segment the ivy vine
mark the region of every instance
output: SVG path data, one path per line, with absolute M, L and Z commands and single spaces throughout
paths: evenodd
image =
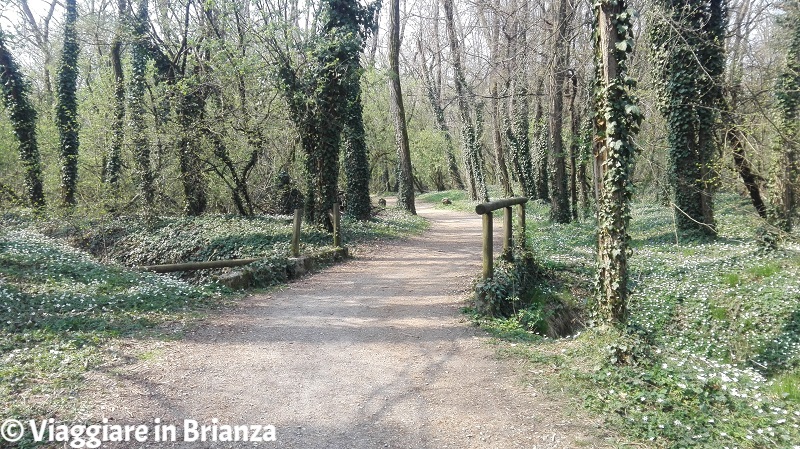
M 77 17 L 77 11 L 76 0 L 66 0 L 66 16 L 64 32 L 64 43 L 61 62 L 58 72 L 58 84 L 56 114 L 56 119 L 60 140 L 60 146 L 62 167 L 61 172 L 61 201 L 64 206 L 73 206 L 77 203 L 75 198 L 78 176 L 79 128 L 76 93 L 77 85 L 79 46 L 76 27 Z
M 778 117 L 777 123 L 778 129 L 778 135 L 774 147 L 781 162 L 778 177 L 781 185 L 779 203 L 780 208 L 774 213 L 778 225 L 787 231 L 792 229 L 793 217 L 797 209 L 797 197 L 800 186 L 800 177 L 798 173 L 797 148 L 800 137 L 800 86 L 800 4 L 796 1 L 787 1 L 785 5 L 786 14 L 783 19 L 782 25 L 788 32 L 790 40 L 786 55 L 786 67 L 776 83 L 776 94 Z
M 627 75 L 627 59 L 633 48 L 632 20 L 633 14 L 623 0 L 601 0 L 595 3 L 595 18 L 594 37 L 596 69 L 594 87 L 595 114 L 594 119 L 594 150 L 595 162 L 600 175 L 597 208 L 598 230 L 598 256 L 597 287 L 598 295 L 593 312 L 598 319 L 604 322 L 619 323 L 624 322 L 627 310 L 628 282 L 627 262 L 630 238 L 627 231 L 630 218 L 630 205 L 633 189 L 632 179 L 636 150 L 632 137 L 638 132 L 642 117 L 635 98 L 630 92 L 636 85 L 635 81 Z
M 36 135 L 36 124 L 37 114 L 28 97 L 30 88 L 20 71 L 16 62 L 6 45 L 4 33 L 0 29 L 0 89 L 2 89 L 2 98 L 4 107 L 9 111 L 9 116 L 13 131 L 19 143 L 19 153 L 24 172 L 24 179 L 28 200 L 33 207 L 42 207 L 46 204 L 43 192 L 42 170 Z
M 668 131 L 669 181 L 672 187 L 676 209 L 676 227 L 686 236 L 708 237 L 717 235 L 713 211 L 713 195 L 718 182 L 716 154 L 719 144 L 716 133 L 723 99 L 722 90 L 722 79 L 725 69 L 724 37 L 727 20 L 727 10 L 723 0 L 658 0 L 663 13 L 651 30 L 651 38 L 655 75 L 662 81 L 659 92 L 659 106 L 667 121 Z

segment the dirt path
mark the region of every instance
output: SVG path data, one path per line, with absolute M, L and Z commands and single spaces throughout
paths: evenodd
M 151 358 L 95 376 L 92 390 L 104 392 L 93 399 L 93 419 L 111 418 L 111 422 L 152 424 L 155 417 L 180 429 L 187 417 L 209 425 L 214 417 L 222 424 L 274 424 L 276 443 L 169 444 L 152 442 L 127 445 L 133 447 L 267 447 L 312 449 L 323 448 L 552 448 L 603 447 L 600 430 L 592 423 L 564 417 L 562 406 L 543 396 L 535 386 L 524 384 L 516 368 L 507 361 L 498 360 L 484 333 L 467 323 L 459 311 L 472 276 L 480 270 L 480 220 L 478 216 L 438 210 L 422 203 L 417 211 L 432 221 L 431 229 L 422 236 L 369 249 L 363 255 L 299 281 L 274 294 L 250 297 L 233 311 L 212 319 L 180 341 L 164 344 Z

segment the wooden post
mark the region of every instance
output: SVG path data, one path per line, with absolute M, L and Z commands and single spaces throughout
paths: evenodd
M 482 215 L 483 231 L 483 280 L 488 280 L 492 278 L 493 274 L 493 217 L 491 212 Z
M 333 214 L 332 218 L 333 230 L 333 245 L 336 247 L 341 247 L 340 222 L 340 204 L 336 201 L 333 205 Z
M 513 229 L 512 210 L 512 206 L 508 206 L 504 208 L 504 220 L 503 224 L 504 228 L 503 251 L 503 258 L 508 261 L 513 261 Z
M 520 236 L 519 235 L 520 242 L 520 246 L 525 249 L 526 245 L 526 217 L 525 204 L 523 203 L 519 205 L 518 212 L 518 216 Z
M 300 253 L 299 245 L 300 243 L 300 237 L 302 217 L 302 210 L 298 208 L 294 210 L 293 234 L 291 244 L 291 251 L 292 257 L 299 257 Z

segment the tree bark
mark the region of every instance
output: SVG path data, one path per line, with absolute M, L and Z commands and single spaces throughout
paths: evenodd
M 77 86 L 79 46 L 76 26 L 77 18 L 77 9 L 76 0 L 66 0 L 66 13 L 64 35 L 64 45 L 58 75 L 58 99 L 56 109 L 56 120 L 60 136 L 61 170 L 61 199 L 62 205 L 70 207 L 77 204 L 76 193 L 78 178 L 79 128 L 77 102 Z
M 343 132 L 344 154 L 346 181 L 346 199 L 347 203 L 346 214 L 360 220 L 368 220 L 371 215 L 371 208 L 369 192 L 369 170 L 368 153 L 363 118 L 363 110 L 360 83 L 360 66 L 354 72 L 351 98 L 347 100 L 346 120 Z
M 0 29 L 0 92 L 2 92 L 3 104 L 8 110 L 13 131 L 19 143 L 19 153 L 24 173 L 24 180 L 28 200 L 32 206 L 38 208 L 46 206 L 43 191 L 43 182 L 40 155 L 37 143 L 36 132 L 36 125 L 37 113 L 29 98 L 29 87 L 19 70 L 15 60 L 6 46 L 3 32 Z
M 471 118 L 466 80 L 462 64 L 460 47 L 455 28 L 453 0 L 442 0 L 444 9 L 455 79 L 456 95 L 462 127 L 461 134 L 467 169 L 470 176 L 471 196 L 472 200 L 488 201 L 488 192 L 485 181 L 477 129 Z
M 151 160 L 150 142 L 146 120 L 145 94 L 147 90 L 147 65 L 149 50 L 149 38 L 147 32 L 149 24 L 148 11 L 148 0 L 139 0 L 133 26 L 133 40 L 131 60 L 131 77 L 129 93 L 129 117 L 131 125 L 131 139 L 133 148 L 136 179 L 135 181 L 138 188 L 142 203 L 148 211 L 152 208 L 155 194 L 154 177 Z M 155 124 L 158 128 L 160 120 L 157 115 Z
M 122 38 L 124 18 L 127 10 L 127 0 L 118 0 L 118 21 L 111 47 L 110 56 L 114 77 L 114 114 L 111 126 L 111 144 L 104 171 L 103 179 L 116 189 L 119 179 L 122 162 L 122 148 L 124 137 L 125 103 L 126 97 L 124 78 L 121 57 Z
M 569 186 L 572 220 L 578 220 L 578 183 L 577 162 L 579 150 L 580 116 L 576 109 L 575 101 L 577 94 L 577 77 L 571 69 L 568 73 L 568 82 L 570 86 L 569 95 L 570 131 L 570 144 L 569 151 L 570 169 Z
M 401 86 L 399 75 L 400 27 L 400 21 L 399 0 L 390 0 L 389 25 L 389 85 L 391 110 L 395 128 L 396 147 L 399 161 L 398 180 L 398 205 L 416 215 L 412 168 Z
M 566 26 L 567 0 L 558 0 L 554 26 L 553 40 L 554 62 L 551 74 L 552 85 L 551 96 L 550 136 L 551 140 L 553 171 L 551 218 L 558 223 L 567 223 L 571 221 L 571 214 L 569 208 L 569 199 L 567 186 L 566 161 L 562 135 L 563 127 L 563 89 L 566 63 L 565 58 L 564 44 L 566 37 Z
M 531 156 L 529 130 L 530 132 L 527 66 L 528 62 L 528 45 L 527 41 L 528 13 L 529 4 L 527 0 L 522 0 L 522 5 L 518 10 L 516 0 L 512 0 L 509 8 L 516 13 L 511 16 L 511 30 L 506 47 L 506 60 L 511 61 L 508 76 L 511 94 L 508 99 L 504 117 L 507 138 L 511 152 L 513 170 L 525 196 L 531 199 L 536 198 L 535 178 Z
M 446 148 L 445 148 L 449 174 L 454 187 L 459 190 L 464 190 L 465 187 L 459 170 L 455 155 L 453 140 L 445 119 L 445 112 L 441 104 L 439 89 L 434 80 L 430 69 L 427 65 L 424 55 L 422 40 L 421 36 L 418 36 L 417 43 L 418 52 L 422 58 L 421 64 L 427 97 L 433 111 L 437 126 L 445 139 Z
M 540 78 L 538 84 L 536 93 L 537 103 L 534 118 L 535 129 L 534 130 L 535 136 L 534 149 L 535 183 L 536 197 L 540 200 L 550 202 L 549 185 L 549 147 L 548 126 L 543 119 L 543 112 L 542 99 L 544 95 L 544 80 Z
M 595 110 L 604 112 L 594 117 L 594 146 L 595 186 L 598 198 L 598 296 L 596 306 L 596 313 L 602 322 L 618 326 L 624 322 L 627 314 L 628 285 L 628 268 L 627 259 L 629 250 L 627 229 L 630 217 L 630 208 L 633 161 L 635 152 L 632 141 L 633 134 L 637 131 L 641 118 L 635 103 L 626 90 L 626 61 L 632 39 L 630 15 L 623 0 L 602 0 L 595 4 L 596 26 L 594 43 L 596 63 Z

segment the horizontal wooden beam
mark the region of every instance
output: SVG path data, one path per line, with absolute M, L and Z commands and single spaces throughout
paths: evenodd
M 477 205 L 475 209 L 476 213 L 481 215 L 489 213 L 495 210 L 520 204 L 524 204 L 528 201 L 528 197 L 513 197 L 511 198 L 502 199 L 484 203 Z
M 198 270 L 220 268 L 240 266 L 245 265 L 261 260 L 260 258 L 253 258 L 249 259 L 220 260 L 216 261 L 193 262 L 173 264 L 142 266 L 136 268 L 143 271 L 150 271 L 158 273 L 162 273 L 182 271 L 193 271 Z

